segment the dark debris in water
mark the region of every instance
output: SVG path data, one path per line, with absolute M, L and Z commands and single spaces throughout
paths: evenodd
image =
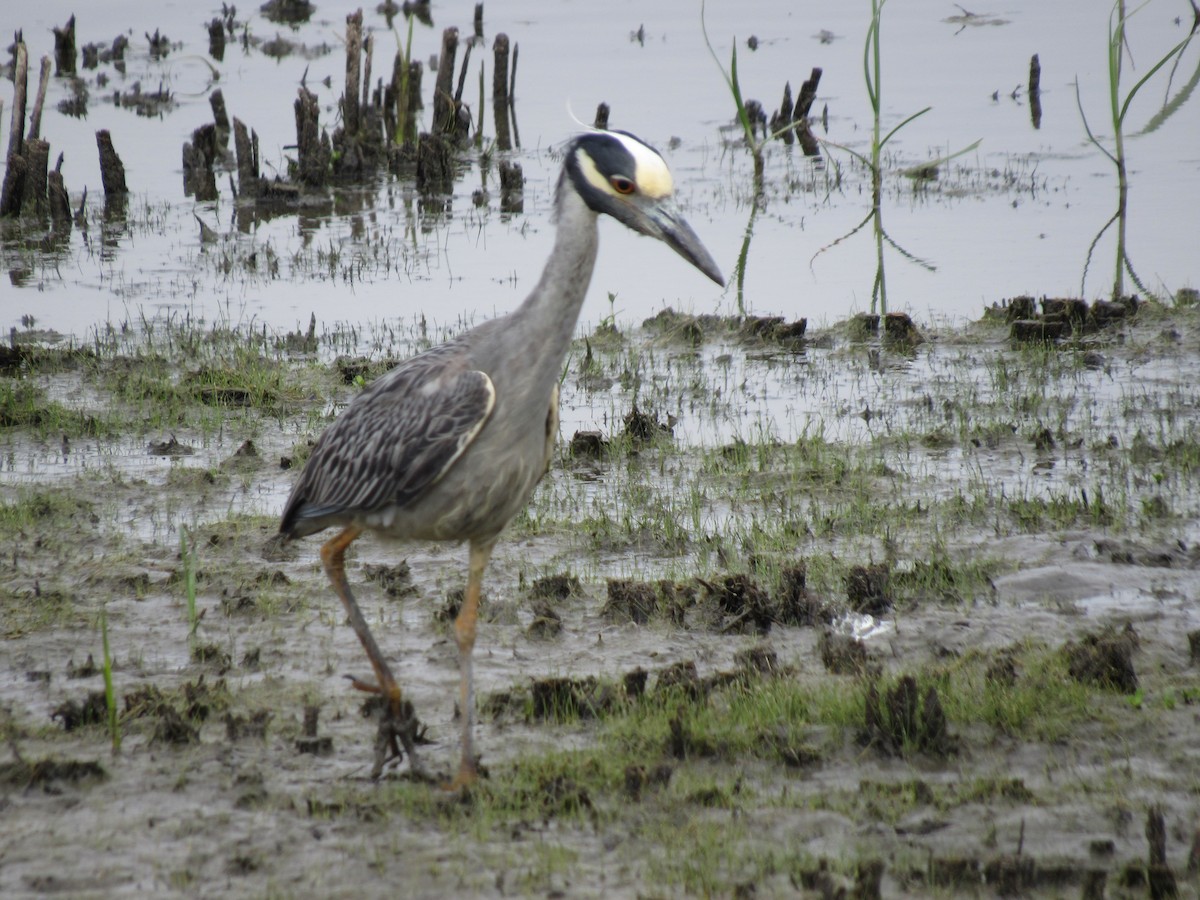
M 315 5 L 307 0 L 268 0 L 270 1 L 261 5 L 260 10 L 264 17 L 273 23 L 295 25 L 302 24 L 308 21 L 316 9 Z
M 640 410 L 635 402 L 630 412 L 623 419 L 624 427 L 623 433 L 634 445 L 651 443 L 658 437 L 669 437 L 673 434 L 674 418 L 669 416 L 666 422 L 660 421 L 654 413 Z
M 162 441 L 152 441 L 148 446 L 148 453 L 153 456 L 174 457 L 193 455 L 196 451 L 190 446 L 182 443 L 177 440 L 176 436 L 172 434 L 168 440 Z

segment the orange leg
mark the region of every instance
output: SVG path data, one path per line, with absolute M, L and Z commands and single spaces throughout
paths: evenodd
M 462 754 L 458 773 L 448 787 L 453 790 L 467 786 L 477 780 L 478 775 L 473 745 L 473 733 L 475 717 L 475 706 L 473 686 L 472 660 L 483 575 L 494 547 L 494 541 L 482 544 L 472 541 L 470 547 L 468 581 L 463 603 L 455 622 L 455 635 L 459 651 L 460 673 L 460 713 L 462 721 Z
M 352 627 L 367 654 L 375 673 L 379 691 L 387 701 L 387 710 L 381 728 L 381 746 L 377 746 L 376 761 L 372 776 L 377 777 L 382 772 L 387 745 L 394 747 L 398 737 L 409 756 L 410 768 L 418 774 L 422 771 L 415 753 L 412 708 L 404 702 L 401 691 L 368 627 L 352 594 L 344 573 L 344 552 L 362 532 L 361 528 L 350 526 L 345 528 L 321 547 L 321 557 L 326 574 L 345 609 Z M 362 688 L 363 684 L 355 680 L 355 686 Z

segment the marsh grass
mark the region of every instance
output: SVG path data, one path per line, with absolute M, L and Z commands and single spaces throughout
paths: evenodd
M 102 643 L 104 688 L 107 713 L 107 720 L 113 755 L 119 753 L 121 745 L 121 733 L 118 718 L 118 709 L 113 680 L 113 663 L 110 651 L 107 616 L 107 605 L 102 603 L 100 611 L 100 627 Z
M 112 432 L 113 424 L 93 415 L 70 409 L 57 401 L 49 400 L 42 389 L 26 381 L 6 379 L 0 382 L 0 428 L 27 429 L 42 437 L 54 434 L 76 436 L 96 436 Z
M 199 623 L 199 614 L 197 606 L 197 586 L 194 549 L 190 546 L 186 527 L 181 525 L 179 531 L 180 558 L 182 567 L 182 582 L 188 626 L 187 639 L 190 655 L 196 651 Z
M 657 883 L 693 895 L 725 895 L 741 884 L 798 884 L 816 873 L 816 861 L 806 853 L 759 837 L 766 821 L 780 826 L 791 814 L 827 810 L 859 823 L 898 823 L 919 808 L 943 812 L 982 803 L 1004 807 L 1038 803 L 1038 797 L 1022 780 L 994 772 L 959 778 L 937 776 L 943 768 L 912 750 L 910 776 L 827 785 L 818 790 L 785 760 L 799 755 L 810 765 L 834 766 L 838 759 L 879 752 L 859 745 L 867 693 L 866 680 L 787 674 L 776 676 L 745 676 L 697 696 L 681 689 L 658 691 L 612 708 L 591 726 L 595 741 L 578 750 L 525 751 L 462 796 L 448 796 L 411 782 L 391 782 L 383 790 L 344 786 L 310 799 L 310 811 L 323 818 L 382 817 L 425 823 L 489 855 L 497 837 L 525 825 L 603 835 L 619 824 L 623 838 L 654 848 L 640 863 Z M 914 673 L 920 689 L 936 688 L 962 753 L 984 752 L 998 734 L 1054 743 L 1097 716 L 1098 694 L 1067 679 L 1060 655 L 1032 642 L 996 652 L 972 652 L 948 663 L 928 666 Z M 572 850 L 531 862 L 522 884 L 543 889 L 570 867 Z M 833 871 L 854 872 L 861 861 L 853 851 L 826 861 Z M 1003 682 L 994 675 L 998 658 L 1008 661 L 1013 678 Z M 875 686 L 886 693 L 899 674 L 884 676 Z M 579 729 L 583 723 L 571 720 L 546 727 Z
M 1101 237 L 1115 222 L 1117 226 L 1116 256 L 1111 299 L 1116 300 L 1125 296 L 1124 279 L 1126 273 L 1143 295 L 1152 295 L 1135 271 L 1127 250 L 1128 182 L 1128 167 L 1125 149 L 1127 120 L 1132 102 L 1142 87 L 1173 59 L 1181 58 L 1195 35 L 1200 18 L 1196 20 L 1186 38 L 1176 44 L 1157 60 L 1141 78 L 1122 96 L 1123 59 L 1128 48 L 1127 27 L 1132 16 L 1148 5 L 1149 0 L 1128 11 L 1126 0 L 1115 0 L 1109 15 L 1107 50 L 1107 88 L 1112 147 L 1111 151 L 1094 133 L 1084 111 L 1078 78 L 1074 83 L 1077 106 L 1088 140 L 1103 153 L 1114 166 L 1117 177 L 1118 198 L 1116 211 L 1096 235 L 1088 249 L 1081 279 L 1080 293 L 1086 297 L 1085 286 L 1092 255 Z M 1179 106 L 1168 101 L 1152 123 L 1157 129 Z

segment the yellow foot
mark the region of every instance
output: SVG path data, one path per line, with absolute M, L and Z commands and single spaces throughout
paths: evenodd
M 458 792 L 468 788 L 478 781 L 478 771 L 474 765 L 467 765 L 463 764 L 460 768 L 458 772 L 453 779 L 442 786 L 447 792 Z

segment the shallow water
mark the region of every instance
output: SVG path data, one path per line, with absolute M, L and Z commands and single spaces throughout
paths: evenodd
M 98 323 L 127 321 L 171 311 L 287 330 L 317 313 L 319 323 L 477 319 L 510 310 L 533 284 L 553 239 L 548 216 L 558 164 L 553 148 L 577 128 L 567 111 L 589 122 L 598 101 L 612 105 L 611 125 L 633 131 L 665 149 L 690 219 L 728 277 L 733 271 L 749 210 L 748 153 L 734 140 L 732 103 L 703 40 L 696 3 L 509 3 L 484 6 L 484 46 L 473 52 L 465 98 L 477 108 L 477 67 L 501 30 L 520 45 L 515 101 L 526 183 L 525 214 L 509 216 L 470 201 L 482 178 L 474 162 L 458 185 L 447 217 L 421 217 L 410 187 L 381 176 L 377 187 L 340 202 L 332 215 L 281 216 L 245 234 L 235 230 L 228 177 L 219 175 L 220 201 L 196 204 L 181 192 L 180 146 L 209 119 L 208 92 L 220 86 L 229 110 L 259 133 L 264 171 L 282 170 L 295 138 L 292 102 L 301 79 L 321 97 L 323 127 L 333 128 L 345 68 L 339 42 L 351 4 L 321 4 L 311 22 L 293 30 L 270 23 L 255 9 L 238 10 L 257 43 L 281 35 L 308 48 L 278 60 L 231 41 L 215 82 L 207 65 L 206 13 L 186 4 L 120 3 L 99 12 L 56 0 L 20 11 L 32 60 L 54 50 L 50 29 L 77 12 L 77 44 L 108 43 L 121 31 L 131 38 L 126 75 L 102 64 L 106 87 L 81 68 L 92 96 L 86 120 L 71 119 L 55 110 L 67 87 L 59 78 L 51 85 L 43 127 L 75 202 L 86 185 L 91 203 L 101 196 L 93 131 L 109 128 L 133 193 L 129 227 L 102 244 L 97 209 L 86 237 L 76 228 L 66 251 L 50 257 L 6 244 L 2 253 L 11 278 L 0 289 L 0 328 L 32 315 L 38 327 L 83 336 Z M 1079 3 L 1015 3 L 964 23 L 950 4 L 889 4 L 882 27 L 884 129 L 931 105 L 889 145 L 884 221 L 897 244 L 935 269 L 918 266 L 890 250 L 886 259 L 890 306 L 924 318 L 974 318 L 983 306 L 1018 293 L 1106 296 L 1112 285 L 1114 229 L 1101 238 L 1085 280 L 1088 246 L 1117 206 L 1113 166 L 1087 141 L 1074 98 L 1076 77 L 1093 131 L 1105 135 L 1107 7 Z M 827 321 L 870 308 L 875 248 L 865 231 L 815 257 L 864 218 L 870 186 L 845 151 L 827 150 L 842 168 L 842 184 L 778 141 L 767 152 L 767 208 L 758 220 L 747 269 L 745 303 L 750 311 Z M 821 137 L 865 152 L 869 139 L 869 109 L 861 73 L 867 4 L 819 3 L 800 10 L 764 1 L 708 4 L 707 28 L 723 64 L 736 37 L 743 95 L 776 107 L 785 80 L 797 88 L 814 65 L 825 70 L 814 111 L 829 111 Z M 1176 68 L 1159 71 L 1135 101 L 1127 129 L 1131 176 L 1128 251 L 1148 289 L 1167 293 L 1195 283 L 1193 199 L 1200 195 L 1200 158 L 1193 139 L 1200 116 L 1191 94 L 1200 55 L 1193 45 Z M 736 312 L 735 291 L 717 289 L 656 246 L 606 222 L 585 323 L 611 316 L 636 321 L 667 305 L 698 312 Z M 1157 0 L 1130 20 L 1126 87 L 1186 33 L 1191 10 Z M 414 59 L 437 52 L 445 25 L 470 34 L 472 5 L 463 3 L 414 31 Z M 129 89 L 170 89 L 174 108 L 151 120 L 112 104 L 112 91 Z M 897 172 L 979 140 L 979 149 L 950 163 L 938 182 L 919 189 Z M 1041 128 L 1034 130 L 1023 90 L 1032 53 L 1040 54 L 1043 83 Z M 396 42 L 383 17 L 368 8 L 364 18 L 376 36 L 375 74 L 388 70 Z M 254 251 L 277 260 L 278 276 L 222 263 Z M 173 48 L 163 60 L 150 60 L 144 32 L 169 35 Z M 1157 130 L 1140 134 L 1166 101 L 1183 95 L 1182 104 Z M 224 236 L 202 247 L 194 213 Z M 4 82 L 0 95 L 11 112 L 12 84 Z

